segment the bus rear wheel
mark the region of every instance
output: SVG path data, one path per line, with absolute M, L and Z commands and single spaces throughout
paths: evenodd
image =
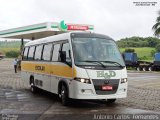
M 34 79 L 35 78 L 31 77 L 30 82 L 30 88 L 31 92 L 35 94 L 36 92 L 37 94 L 37 88 L 34 83 Z
M 61 91 L 60 95 L 61 93 L 61 99 L 62 105 L 67 106 L 68 104 L 69 99 L 68 96 L 68 92 L 66 86 L 62 85 Z
M 32 93 L 35 93 L 33 94 L 37 93 L 38 89 L 37 91 L 38 88 L 32 84 L 31 84 L 30 88 Z

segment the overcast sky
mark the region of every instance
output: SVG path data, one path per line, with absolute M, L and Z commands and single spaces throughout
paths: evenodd
M 153 36 L 152 26 L 155 24 L 156 17 L 158 16 L 157 11 L 160 10 L 160 0 L 0 0 L 0 30 L 3 30 L 22 26 L 40 23 L 45 22 L 59 22 L 63 20 L 67 23 L 91 24 L 95 25 L 95 32 L 105 34 L 110 36 L 116 40 L 127 37 L 135 36 L 139 36 L 144 37 Z M 135 6 L 134 2 L 139 2 L 137 1 L 156 2 L 158 3 L 154 6 Z

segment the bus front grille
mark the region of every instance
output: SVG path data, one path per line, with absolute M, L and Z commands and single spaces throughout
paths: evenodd
M 116 92 L 118 88 L 119 83 L 119 79 L 92 79 L 96 93 L 96 94 L 101 95 L 105 95 L 112 94 L 116 93 Z M 111 90 L 102 90 L 102 86 L 104 86 L 105 85 L 112 86 L 113 89 Z

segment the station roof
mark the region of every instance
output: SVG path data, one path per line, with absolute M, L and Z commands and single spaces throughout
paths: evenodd
M 57 23 L 59 22 L 49 22 L 37 24 L 27 26 L 16 28 L 0 31 L 0 38 L 5 38 L 22 39 L 28 39 L 32 40 L 46 37 L 62 33 L 72 31 L 91 31 L 91 33 L 94 29 L 94 27 L 93 25 L 81 24 L 71 24 L 69 23 L 65 24 L 64 21 L 60 21 L 62 22 Z

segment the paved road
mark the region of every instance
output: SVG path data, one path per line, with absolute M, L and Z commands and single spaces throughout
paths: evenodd
M 125 99 L 121 99 L 117 100 L 115 104 L 107 104 L 103 101 L 72 101 L 72 105 L 65 107 L 61 105 L 57 96 L 53 94 L 44 91 L 40 91 L 39 93 L 34 95 L 30 92 L 28 87 L 26 87 L 20 77 L 20 73 L 16 74 L 13 73 L 12 60 L 8 59 L 0 60 L 0 114 L 3 114 L 0 118 L 11 117 L 22 119 L 31 120 L 37 120 L 35 119 L 41 120 L 45 119 L 46 120 L 73 120 L 78 119 L 76 120 L 87 119 L 96 119 L 101 115 L 101 117 L 106 117 L 112 119 L 114 118 L 113 114 L 130 114 L 130 116 L 125 116 L 128 117 L 133 118 L 133 114 L 160 114 L 160 86 L 159 88 L 160 82 L 160 74 L 155 72 L 140 72 L 142 73 L 131 71 L 128 72 L 129 82 L 128 97 Z M 159 117 L 160 120 L 160 116 Z
M 138 87 L 152 89 L 152 90 L 155 89 L 155 90 L 158 89 L 160 90 L 160 72 L 140 72 L 142 73 L 134 72 L 129 72 L 128 74 L 130 82 L 130 85 Z

